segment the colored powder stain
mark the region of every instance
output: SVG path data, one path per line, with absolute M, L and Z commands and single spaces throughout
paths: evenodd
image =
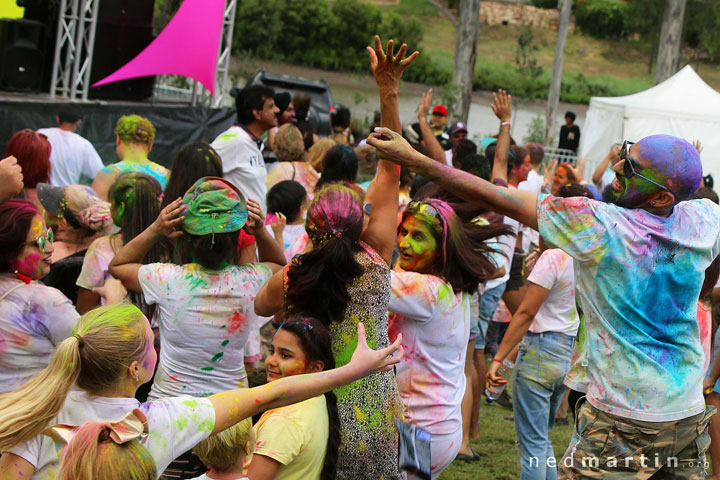
M 195 408 L 199 407 L 199 403 L 198 400 L 187 400 L 183 402 L 184 405 L 191 408 Z
M 241 315 L 240 312 L 236 312 L 230 319 L 230 325 L 228 329 L 228 333 L 233 333 L 239 330 L 244 326 L 246 322 L 246 318 Z
M 178 430 L 183 430 L 188 427 L 188 423 L 187 419 L 183 418 L 181 418 L 176 420 L 176 425 Z
M 212 357 L 211 361 L 216 362 L 220 360 L 223 356 L 223 352 L 220 352 L 218 353 Z
M 356 404 L 353 404 L 357 420 L 363 422 L 361 421 L 365 421 L 366 417 L 366 416 L 359 408 Z
M 229 342 L 229 340 L 228 339 L 224 340 L 221 344 L 222 347 L 223 345 L 223 347 L 227 345 Z
M 202 371 L 204 371 L 209 372 L 214 370 L 214 367 L 203 367 L 199 369 Z

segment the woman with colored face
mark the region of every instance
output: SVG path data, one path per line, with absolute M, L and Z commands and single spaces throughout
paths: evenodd
M 162 191 L 160 184 L 153 178 L 140 172 L 122 173 L 109 189 L 110 210 L 114 224 L 119 228 L 119 232 L 97 238 L 89 247 L 84 257 L 81 270 L 75 284 L 79 287 L 77 306 L 78 311 L 83 314 L 105 303 L 94 289 L 102 286 L 113 277 L 109 274 L 109 263 L 122 246 L 147 228 L 159 214 Z M 165 258 L 164 252 L 160 245 L 155 245 L 142 260 L 145 264 L 157 262 Z M 130 293 L 130 300 L 141 309 L 146 316 L 152 318 L 154 309 L 146 304 L 141 295 Z
M 254 428 L 256 435 L 256 446 L 247 473 L 252 480 L 276 480 L 302 478 L 313 480 L 330 480 L 336 478 L 338 450 L 340 438 L 337 398 L 332 391 L 303 402 L 265 412 Z M 279 379 L 303 374 L 314 373 L 334 368 L 335 364 L 332 351 L 329 331 L 319 320 L 306 317 L 290 317 L 282 323 L 273 338 L 269 356 L 265 360 L 268 382 L 272 383 Z
M 557 167 L 555 174 L 553 178 L 553 183 L 551 189 L 551 194 L 556 195 L 559 189 L 567 185 L 576 183 L 577 180 L 572 170 L 572 168 L 568 168 L 570 164 L 562 164 Z
M 9 392 L 19 387 L 47 366 L 56 345 L 69 336 L 78 318 L 78 314 L 69 300 L 58 290 L 37 282 L 49 272 L 53 250 L 53 232 L 46 226 L 33 203 L 21 200 L 13 199 L 0 204 L 0 393 Z
M 347 363 L 353 344 L 352 333 L 358 320 L 366 324 L 373 345 L 389 345 L 387 307 L 390 294 L 389 280 L 398 210 L 399 169 L 386 160 L 379 160 L 375 178 L 368 224 L 364 227 L 363 200 L 359 191 L 348 183 L 354 182 L 357 171 L 357 156 L 346 144 L 330 148 L 323 161 L 325 166 L 312 203 L 307 212 L 305 227 L 310 242 L 306 250 L 265 284 L 255 299 L 255 310 L 258 315 L 271 316 L 279 312 L 293 316 L 313 316 L 330 329 L 335 362 L 339 365 Z M 398 465 L 398 438 L 393 418 L 402 416 L 402 404 L 392 372 L 363 380 L 350 388 L 337 390 L 341 437 L 348 440 L 340 445 L 337 466 L 337 479 L 370 479 L 401 480 L 405 477 Z M 397 93 L 403 69 L 414 60 L 415 54 L 405 58 L 406 47 L 401 47 L 396 55 L 385 55 L 378 37 L 370 53 L 371 65 L 380 90 L 382 119 L 393 131 L 401 131 Z
M 397 233 L 398 261 L 391 277 L 392 288 L 389 309 L 391 313 L 390 339 L 402 333 L 404 347 L 415 353 L 398 365 L 396 380 L 405 408 L 405 418 L 411 423 L 429 431 L 432 435 L 431 446 L 432 475 L 433 479 L 456 458 L 463 440 L 463 426 L 461 409 L 466 383 L 465 367 L 468 350 L 473 348 L 474 340 L 470 341 L 471 314 L 470 309 L 470 297 L 478 289 L 478 284 L 494 274 L 496 267 L 489 255 L 493 251 L 483 242 L 506 231 L 505 227 L 489 226 L 487 221 L 463 223 L 448 202 L 436 199 L 411 202 L 403 214 Z
M 81 317 L 69 337 L 60 342 L 47 367 L 20 388 L 0 397 L 0 478 L 46 479 L 55 477 L 60 462 L 54 443 L 59 426 L 78 426 L 90 422 L 118 421 L 140 410 L 142 429 L 150 433 L 142 440 L 142 448 L 148 452 L 139 459 L 146 465 L 148 455 L 156 467 L 152 478 L 158 478 L 179 453 L 187 451 L 210 436 L 223 431 L 240 421 L 266 410 L 316 398 L 327 391 L 344 386 L 371 373 L 390 369 L 402 356 L 390 357 L 399 347 L 400 341 L 388 348 L 376 351 L 368 348 L 363 325 L 357 327 L 357 347 L 348 366 L 330 370 L 331 363 L 319 363 L 321 372 L 294 378 L 281 379 L 255 389 L 235 388 L 202 399 L 184 395 L 170 396 L 158 401 L 141 402 L 134 398 L 138 387 L 150 380 L 157 360 L 153 345 L 154 337 L 148 321 L 138 308 L 128 303 L 97 308 Z M 72 464 L 80 464 L 94 473 L 90 478 L 117 480 L 131 478 L 147 478 L 138 471 L 126 476 L 106 475 L 101 472 L 132 468 L 132 454 L 127 465 L 116 465 L 121 460 L 112 449 L 97 448 L 95 459 L 83 452 L 60 452 L 76 459 Z M 86 474 L 74 476 L 66 474 L 59 478 L 90 479 Z M 307 365 L 314 365 L 310 353 Z M 132 432 L 124 429 L 123 436 Z

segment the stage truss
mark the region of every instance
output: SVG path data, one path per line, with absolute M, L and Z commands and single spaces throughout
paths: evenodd
M 61 0 L 50 89 L 51 98 L 63 97 L 72 102 L 88 100 L 91 70 L 98 16 L 99 0 Z M 221 108 L 225 97 L 231 88 L 229 73 L 233 32 L 238 0 L 225 0 L 224 4 L 222 28 L 215 78 L 215 95 L 211 94 L 197 82 L 193 82 L 193 86 L 191 103 Z

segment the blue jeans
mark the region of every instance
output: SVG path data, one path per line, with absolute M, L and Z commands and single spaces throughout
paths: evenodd
M 513 411 L 517 437 L 521 453 L 521 480 L 554 480 L 558 479 L 556 466 L 548 466 L 547 458 L 554 457 L 552 444 L 549 437 L 549 433 L 553 426 L 556 412 L 567 389 L 563 384 L 564 379 L 569 368 L 574 346 L 575 337 L 556 332 L 545 332 L 537 334 L 528 332 L 523 339 L 520 347 L 513 379 Z
M 504 293 L 507 281 L 502 284 L 485 291 L 484 293 L 480 294 L 479 305 L 479 316 L 476 323 L 477 327 L 476 334 L 475 350 L 484 350 L 488 325 L 494 314 L 500 299 Z M 473 333 L 473 329 L 471 329 L 471 334 Z

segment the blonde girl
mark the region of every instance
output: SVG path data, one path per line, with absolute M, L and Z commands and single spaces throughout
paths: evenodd
M 331 371 L 282 379 L 260 388 L 231 390 L 204 398 L 180 396 L 140 404 L 134 397 L 137 388 L 151 378 L 157 358 L 153 345 L 153 335 L 148 322 L 139 309 L 132 305 L 99 307 L 80 318 L 71 336 L 59 344 L 47 368 L 16 391 L 0 395 L 0 478 L 51 479 L 58 468 L 58 458 L 51 439 L 40 434 L 49 426 L 57 424 L 81 425 L 89 421 L 104 421 L 122 419 L 128 412 L 138 409 L 146 416 L 149 434 L 144 445 L 154 461 L 159 474 L 178 456 L 209 436 L 222 431 L 242 420 L 267 409 L 279 407 L 308 399 L 378 371 L 390 369 L 402 356 L 388 357 L 399 348 L 400 339 L 388 348 L 375 351 L 366 346 L 364 325 L 358 324 L 358 346 L 349 364 Z

